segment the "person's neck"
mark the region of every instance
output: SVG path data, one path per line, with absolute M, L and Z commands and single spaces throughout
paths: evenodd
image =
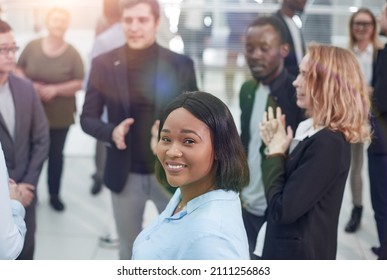
M 185 186 L 187 187 L 180 187 L 181 195 L 182 198 L 179 204 L 180 207 L 178 208 L 184 208 L 190 200 L 191 200 L 199 196 L 215 189 L 213 184 L 206 184 L 205 186 L 198 188 L 200 187 Z
M 43 47 L 43 51 L 47 56 L 52 57 L 56 57 L 64 53 L 67 47 L 67 44 L 64 39 L 65 38 L 52 36 L 48 35 L 50 36 L 44 37 L 42 43 Z
M 276 69 L 274 73 L 273 73 L 269 76 L 264 79 L 259 80 L 260 83 L 266 86 L 268 86 L 274 82 L 281 74 L 284 68 L 283 63 L 281 63 L 281 65 Z
M 356 45 L 361 52 L 365 51 L 365 50 L 368 46 L 369 45 L 369 41 L 360 41 L 359 43 L 358 41 Z
M 49 47 L 53 49 L 58 49 L 62 47 L 65 43 L 64 38 L 60 37 L 50 36 L 50 35 L 46 37 L 45 36 L 44 41 L 47 45 Z

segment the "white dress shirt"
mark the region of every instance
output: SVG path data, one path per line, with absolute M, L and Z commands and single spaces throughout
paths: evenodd
M 3 151 L 0 142 L 0 259 L 16 259 L 22 250 L 24 243 L 24 239 L 26 232 L 26 226 L 24 221 L 25 209 L 19 201 L 13 200 L 10 199 L 9 186 L 9 179 Z

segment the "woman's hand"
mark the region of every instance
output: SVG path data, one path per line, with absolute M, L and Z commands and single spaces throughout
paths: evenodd
M 273 108 L 269 107 L 267 112 L 264 113 L 262 121 L 259 125 L 261 138 L 267 147 L 267 155 L 280 154 L 284 154 L 288 149 L 293 138 L 293 131 L 289 125 L 285 131 L 285 115 L 283 115 L 280 107 L 277 107 L 276 112 L 276 118 L 274 115 Z

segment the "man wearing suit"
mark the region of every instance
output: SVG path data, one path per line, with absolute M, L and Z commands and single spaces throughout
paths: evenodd
M 372 105 L 372 110 L 371 123 L 373 131 L 373 137 L 370 145 L 368 149 L 368 164 L 370 184 L 371 203 L 374 211 L 380 247 L 372 247 L 371 250 L 381 259 L 387 259 L 387 129 L 387 101 L 386 97 L 387 77 L 387 44 L 383 49 L 378 51 L 372 83 L 375 92 L 371 95 Z M 387 4 L 385 3 L 379 18 L 381 34 L 387 36 Z
M 154 163 L 155 157 L 150 147 L 152 126 L 156 123 L 163 108 L 176 96 L 187 90 L 197 90 L 196 81 L 192 59 L 170 51 L 159 46 L 156 42 L 156 33 L 159 23 L 160 8 L 157 0 L 123 0 L 121 4 L 122 15 L 121 20 L 127 41 L 125 45 L 96 57 L 92 63 L 81 120 L 81 125 L 84 131 L 96 138 L 105 142 L 108 146 L 104 177 L 105 184 L 111 191 L 114 217 L 116 222 L 119 239 L 120 259 L 131 259 L 133 241 L 141 230 L 145 203 L 149 199 L 154 201 L 159 211 L 164 210 L 169 197 L 159 185 L 154 174 Z M 104 106 L 107 108 L 107 122 L 100 121 Z
M 285 60 L 285 67 L 292 75 L 297 76 L 299 71 L 298 66 L 305 52 L 305 45 L 303 37 L 301 31 L 302 22 L 297 13 L 303 13 L 307 0 L 283 0 L 281 7 L 274 15 L 280 19 L 285 25 L 286 29 L 286 35 L 287 41 L 289 45 L 289 53 Z
M 295 89 L 292 84 L 295 77 L 291 76 L 284 67 L 284 60 L 288 53 L 288 44 L 286 43 L 285 26 L 279 19 L 273 16 L 259 17 L 250 24 L 246 32 L 246 39 L 245 54 L 247 63 L 254 79 L 245 82 L 240 91 L 241 125 L 241 139 L 247 153 L 250 171 L 250 183 L 242 191 L 241 196 L 243 208 L 242 213 L 249 243 L 250 255 L 252 259 L 257 258 L 254 254 L 258 232 L 265 221 L 265 212 L 267 207 L 262 178 L 261 163 L 262 156 L 260 150 L 262 143 L 259 133 L 258 125 L 267 106 L 280 106 L 286 115 L 286 121 L 294 130 L 303 118 L 303 113 L 296 104 Z
M 15 54 L 18 48 L 16 45 L 11 28 L 6 22 L 0 20 L 0 140 L 2 144 L 9 176 L 16 181 L 22 193 L 23 199 L 23 204 L 27 205 L 25 218 L 27 229 L 26 237 L 23 249 L 18 259 L 33 259 L 35 232 L 35 222 L 36 188 L 43 164 L 48 155 L 49 141 L 48 125 L 43 108 L 30 81 L 11 74 L 15 67 Z

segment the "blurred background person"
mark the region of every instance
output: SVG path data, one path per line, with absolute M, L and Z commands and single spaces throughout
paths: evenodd
M 280 8 L 274 15 L 278 17 L 285 24 L 287 33 L 287 41 L 289 45 L 289 53 L 285 60 L 285 67 L 292 75 L 297 76 L 298 74 L 298 67 L 304 55 L 305 51 L 305 44 L 304 39 L 302 33 L 302 22 L 300 16 L 299 16 L 304 10 L 307 0 L 283 0 Z
M 123 45 L 126 41 L 120 20 L 121 19 L 121 15 L 119 7 L 119 0 L 103 0 L 103 16 L 103 20 L 98 20 L 96 28 L 96 36 L 90 55 L 90 62 L 89 69 L 91 66 L 91 61 L 96 57 L 106 52 Z M 106 157 L 106 145 L 101 141 L 97 140 L 94 159 L 95 161 L 95 171 L 92 177 L 93 182 L 90 190 L 92 195 L 96 195 L 102 190 L 103 182 L 103 175 Z M 84 88 L 86 89 L 88 74 L 85 78 Z M 106 113 L 105 111 L 101 119 L 106 119 Z
M 22 195 L 22 202 L 26 209 L 26 214 L 25 219 L 27 230 L 23 250 L 17 259 L 33 259 L 35 248 L 36 214 L 36 207 L 37 201 L 36 190 L 43 165 L 47 157 L 49 145 L 49 139 L 48 126 L 42 105 L 30 81 L 12 74 L 15 69 L 17 46 L 10 26 L 5 22 L 0 19 L 0 139 L 6 162 L 7 169 L 9 176 L 18 184 L 18 188 Z
M 70 126 L 74 123 L 74 117 L 76 110 L 75 96 L 76 92 L 82 88 L 82 83 L 84 76 L 84 69 L 81 57 L 77 50 L 71 45 L 65 41 L 64 36 L 70 24 L 70 15 L 66 9 L 60 8 L 54 8 L 49 10 L 46 19 L 47 36 L 34 40 L 27 44 L 20 56 L 17 65 L 22 74 L 33 81 L 34 87 L 44 107 L 50 128 L 50 145 L 47 172 L 47 181 L 50 198 L 50 204 L 55 211 L 63 211 L 65 206 L 60 196 L 60 188 L 63 169 L 63 151 Z
M 179 17 L 178 32 L 182 39 L 184 46 L 184 53 L 192 58 L 196 65 L 195 69 L 197 74 L 199 74 L 201 83 L 203 86 L 204 72 L 204 66 L 203 57 L 204 51 L 210 40 L 213 21 L 211 12 L 205 11 L 205 7 L 211 4 L 211 1 L 197 0 L 182 0 L 182 6 Z
M 253 0 L 225 0 L 226 4 L 231 4 L 235 7 L 228 7 L 229 9 L 226 13 L 226 21 L 229 31 L 226 43 L 226 53 L 225 78 L 225 84 L 226 100 L 230 105 L 235 95 L 235 77 L 238 68 L 242 67 L 241 71 L 244 76 L 244 80 L 247 80 L 250 75 L 247 65 L 239 66 L 238 61 L 239 56 L 244 54 L 245 34 L 246 29 L 250 22 L 252 22 L 258 15 L 258 5 L 256 11 L 249 8 L 248 11 L 235 11 L 232 9 L 238 6 L 242 7 L 246 4 L 258 4 Z
M 349 48 L 355 55 L 360 65 L 361 69 L 366 81 L 370 88 L 370 95 L 371 93 L 371 84 L 374 64 L 376 59 L 376 53 L 383 47 L 378 36 L 376 19 L 372 11 L 367 8 L 360 8 L 351 15 L 349 22 Z M 350 218 L 345 227 L 345 231 L 351 233 L 357 231 L 360 225 L 363 211 L 363 185 L 362 170 L 364 158 L 364 143 L 356 143 L 351 145 L 351 165 L 349 177 L 349 181 L 351 189 L 353 207 Z

